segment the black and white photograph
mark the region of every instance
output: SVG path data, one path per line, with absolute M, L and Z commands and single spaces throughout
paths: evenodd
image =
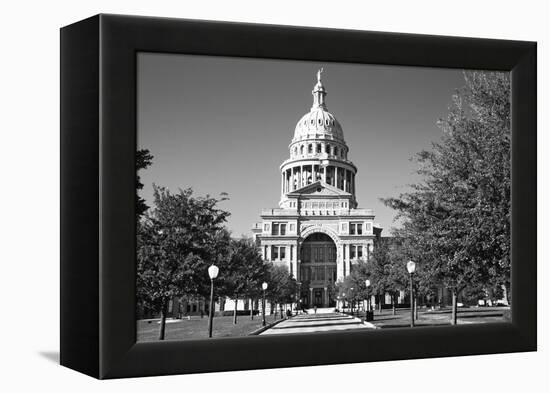
M 296 61 L 150 53 L 137 54 L 137 109 L 136 304 L 137 342 L 324 333 L 510 322 L 513 303 L 510 262 L 511 73 L 481 70 Z
M 550 291 L 546 290 L 550 209 L 548 108 L 550 27 L 544 2 L 496 0 L 366 2 L 357 0 L 193 1 L 98 0 L 41 2 L 30 0 L 4 4 L 2 29 L 2 140 L 4 164 L 2 174 L 2 374 L 0 392 L 105 392 L 276 393 L 299 392 L 516 393 L 548 390 Z

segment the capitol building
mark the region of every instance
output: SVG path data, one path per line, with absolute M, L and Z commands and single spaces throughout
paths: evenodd
M 376 240 L 381 234 L 382 229 L 374 222 L 374 213 L 372 209 L 359 208 L 356 193 L 356 177 L 358 170 L 350 159 L 349 148 L 345 141 L 342 126 L 332 113 L 328 111 L 326 101 L 327 92 L 321 80 L 322 68 L 317 74 L 317 82 L 313 88 L 313 106 L 297 123 L 289 149 L 289 157 L 280 165 L 280 199 L 277 208 L 262 209 L 261 222 L 254 224 L 252 231 L 265 261 L 278 265 L 284 265 L 299 283 L 301 303 L 305 307 L 336 307 L 335 295 L 331 290 L 333 284 L 347 276 L 358 262 L 368 260 Z

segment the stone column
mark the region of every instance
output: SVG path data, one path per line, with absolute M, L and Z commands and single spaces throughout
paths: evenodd
M 344 246 L 342 245 L 337 245 L 337 256 L 336 260 L 337 266 L 337 280 L 343 280 L 345 276 L 344 273 L 344 261 L 343 254 Z
M 304 178 L 303 165 L 301 165 L 300 168 L 300 179 L 298 188 L 299 188 L 303 187 L 304 183 Z
M 346 254 L 345 267 L 346 275 L 349 275 L 351 271 L 351 266 L 350 249 L 350 245 L 348 244 L 346 244 L 346 249 L 347 247 Z
M 346 188 L 347 186 L 347 173 L 348 173 L 347 169 L 343 169 L 343 191 L 345 191 L 347 192 Z
M 325 167 L 327 166 L 323 167 L 323 171 L 322 180 L 325 184 L 326 182 L 326 177 L 327 167 Z
M 294 276 L 297 281 L 300 281 L 299 272 L 299 267 L 297 261 L 297 257 L 298 249 L 297 245 L 292 245 L 290 246 L 292 251 L 291 254 L 292 254 L 291 263 L 293 264 L 294 272 Z
M 336 165 L 334 168 L 334 185 L 337 189 L 338 187 L 338 168 Z

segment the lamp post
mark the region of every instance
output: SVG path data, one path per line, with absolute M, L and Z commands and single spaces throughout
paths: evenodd
M 213 264 L 208 268 L 208 272 L 211 282 L 210 300 L 209 313 L 209 319 L 208 330 L 209 338 L 213 337 L 212 336 L 213 319 L 214 297 L 214 280 L 218 275 L 219 270 L 218 267 Z
M 410 277 L 410 294 L 411 316 L 411 327 L 415 327 L 414 316 L 415 318 L 414 311 L 414 299 L 413 276 L 415 271 L 416 265 L 411 259 L 410 261 L 408 261 L 406 266 Z
M 355 314 L 354 313 L 354 299 L 355 301 L 353 290 L 354 292 L 354 287 L 350 288 L 350 293 L 351 309 L 351 315 Z
M 367 296 L 367 308 L 365 314 L 365 320 L 367 320 L 367 312 L 370 311 L 370 303 L 369 290 L 371 283 L 369 279 L 365 280 L 365 281 Z
M 268 287 L 268 284 L 265 282 L 263 282 L 262 285 L 263 294 L 262 299 L 262 326 L 264 326 L 266 325 L 265 314 L 265 292 Z

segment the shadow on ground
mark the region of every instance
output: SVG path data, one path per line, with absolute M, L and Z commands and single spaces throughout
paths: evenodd
M 39 354 L 39 355 L 48 360 L 57 364 L 59 364 L 60 357 L 59 352 L 60 351 L 41 351 L 37 353 Z

